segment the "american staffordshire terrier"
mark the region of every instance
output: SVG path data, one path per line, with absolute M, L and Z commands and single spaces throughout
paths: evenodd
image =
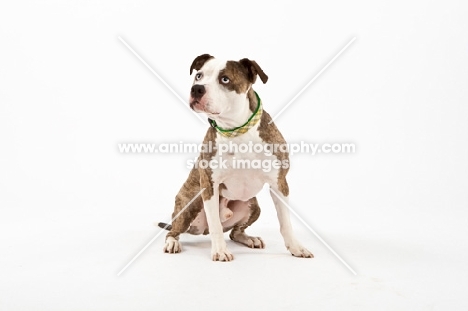
M 196 72 L 190 94 L 190 106 L 195 112 L 207 114 L 210 126 L 203 141 L 204 145 L 211 143 L 214 148 L 202 151 L 190 173 L 175 199 L 174 217 L 204 188 L 203 192 L 177 217 L 173 220 L 171 225 L 159 223 L 159 227 L 169 229 L 163 250 L 167 253 L 181 253 L 180 233 L 201 234 L 210 234 L 212 246 L 211 255 L 213 261 L 232 261 L 234 255 L 229 251 L 222 232 L 230 231 L 230 239 L 252 248 L 265 248 L 262 238 L 247 235 L 244 230 L 257 220 L 260 214 L 260 209 L 256 196 L 266 182 L 275 194 L 271 194 L 276 209 L 282 235 L 287 249 L 296 257 L 313 258 L 312 253 L 302 246 L 295 237 L 292 229 L 288 208 L 284 202 L 288 202 L 289 189 L 286 179 L 286 175 L 289 169 L 289 161 L 288 152 L 276 149 L 270 153 L 252 152 L 240 152 L 240 148 L 231 148 L 229 152 L 221 153 L 221 145 L 229 144 L 233 145 L 252 144 L 263 146 L 286 145 L 285 140 L 271 119 L 270 115 L 264 110 L 259 96 L 252 88 L 258 75 L 263 83 L 267 83 L 268 77 L 256 62 L 245 58 L 238 61 L 221 61 L 206 53 L 195 58 L 190 68 L 190 74 L 196 69 Z M 237 161 L 241 161 L 245 164 L 249 161 L 273 161 L 277 165 L 270 165 L 271 170 L 236 165 Z M 208 163 L 223 163 L 223 165 L 205 165 Z

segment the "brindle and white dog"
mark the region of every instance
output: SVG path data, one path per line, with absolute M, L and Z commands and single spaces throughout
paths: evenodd
M 280 230 L 285 242 L 286 247 L 294 256 L 312 258 L 312 253 L 302 246 L 295 237 L 291 225 L 288 207 L 281 201 L 288 202 L 289 187 L 285 178 L 290 165 L 276 165 L 268 172 L 262 169 L 234 168 L 232 160 L 269 160 L 284 164 L 288 164 L 288 153 L 276 150 L 270 154 L 258 153 L 229 152 L 221 154 L 219 148 L 201 152 L 196 163 L 203 160 L 207 163 L 214 160 L 227 165 L 212 168 L 200 165 L 194 166 L 175 199 L 174 217 L 204 188 L 205 190 L 170 225 L 159 222 L 159 226 L 169 230 L 163 252 L 172 253 L 182 252 L 179 237 L 180 233 L 201 234 L 210 234 L 212 243 L 211 256 L 214 261 L 231 261 L 233 257 L 222 234 L 230 230 L 230 239 L 252 248 L 265 248 L 262 238 L 248 236 L 244 230 L 257 220 L 260 214 L 260 208 L 255 197 L 267 182 L 272 190 L 280 196 L 281 200 L 273 193 L 271 194 L 277 213 L 280 225 Z M 271 119 L 270 115 L 262 108 L 260 98 L 251 87 L 258 75 L 264 84 L 269 79 L 256 62 L 245 58 L 239 61 L 221 61 L 207 54 L 196 57 L 190 68 L 190 73 L 197 70 L 190 94 L 190 106 L 195 112 L 206 113 L 212 126 L 208 129 L 203 143 L 207 145 L 211 142 L 213 147 L 231 143 L 239 145 L 245 143 L 269 145 L 286 143 L 283 137 Z

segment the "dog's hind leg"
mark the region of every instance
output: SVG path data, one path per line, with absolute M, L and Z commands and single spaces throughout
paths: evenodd
M 162 250 L 166 253 L 179 253 L 182 249 L 179 240 L 179 235 L 188 231 L 192 222 L 197 216 L 203 208 L 203 201 L 200 195 L 194 201 L 193 199 L 197 194 L 200 191 L 198 171 L 193 168 L 188 178 L 180 190 L 175 199 L 175 207 L 172 216 L 173 220 L 171 225 L 166 227 L 169 231 L 166 236 L 165 246 Z M 188 202 L 191 205 L 187 206 Z M 193 200 L 193 202 L 189 202 Z
M 230 239 L 234 241 L 245 245 L 251 248 L 264 248 L 265 244 L 260 237 L 255 237 L 249 236 L 245 233 L 245 229 L 256 221 L 260 215 L 260 208 L 256 197 L 253 197 L 247 202 L 249 210 L 249 217 L 242 221 L 241 221 L 234 225 L 230 234 Z M 233 206 L 234 214 L 236 214 L 235 210 L 236 206 Z
M 173 220 L 168 232 L 166 236 L 166 241 L 165 245 L 163 249 L 165 253 L 177 253 L 181 252 L 181 245 L 179 241 L 179 234 L 187 232 L 192 233 L 188 230 L 194 228 L 190 228 L 191 222 L 193 221 L 203 208 L 203 202 L 200 196 L 192 202 L 178 217 Z M 173 218 L 182 210 L 191 199 L 192 198 L 180 198 L 179 195 L 176 198 L 176 206 L 173 214 L 172 215 Z

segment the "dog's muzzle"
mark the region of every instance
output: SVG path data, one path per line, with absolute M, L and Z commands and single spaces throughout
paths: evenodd
M 200 102 L 202 98 L 206 92 L 205 86 L 197 84 L 192 86 L 190 93 L 191 100 L 190 101 L 190 108 L 195 109 L 195 106 L 200 104 Z
M 204 85 L 193 85 L 191 89 L 191 93 L 190 93 L 192 98 L 197 100 L 201 99 L 206 92 Z

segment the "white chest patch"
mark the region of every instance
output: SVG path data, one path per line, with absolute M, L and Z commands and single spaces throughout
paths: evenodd
M 239 200 L 246 201 L 258 194 L 266 183 L 276 182 L 279 171 L 278 165 L 274 165 L 278 160 L 275 156 L 266 151 L 266 145 L 259 136 L 257 131 L 258 125 L 246 133 L 241 136 L 227 139 L 218 135 L 216 141 L 217 152 L 213 158 L 219 167 L 213 169 L 212 177 L 214 182 L 218 184 L 223 183 L 227 189 L 221 189 L 220 194 L 230 200 Z

